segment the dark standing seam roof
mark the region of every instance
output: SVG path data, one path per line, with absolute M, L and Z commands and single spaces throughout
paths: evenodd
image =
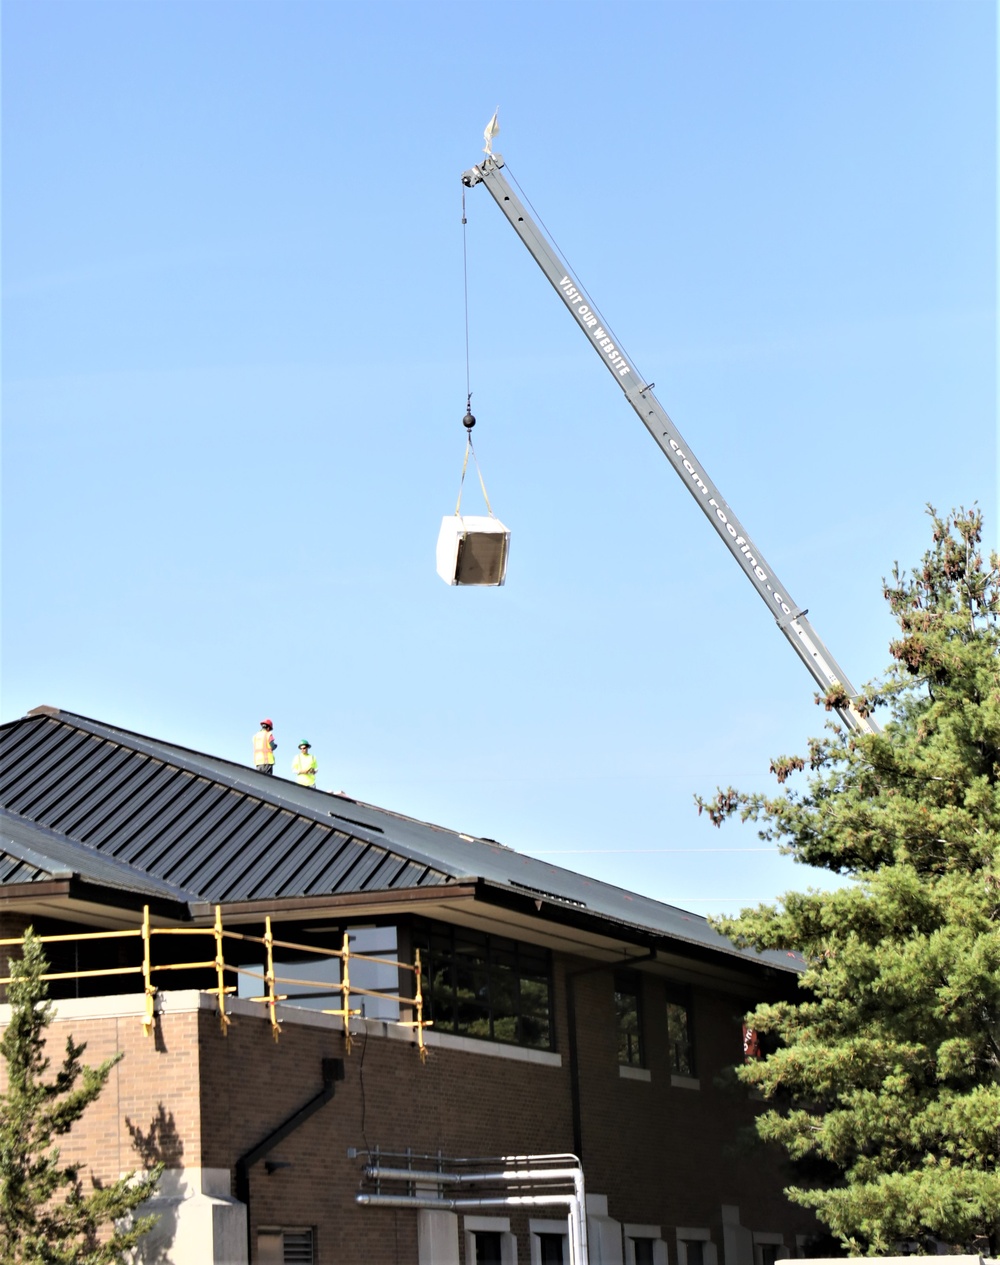
M 0 806 L 0 884 L 48 882 L 53 879 L 79 875 L 97 883 L 137 894 L 148 899 L 159 897 L 184 902 L 196 899 L 194 894 L 167 883 L 141 875 L 134 868 L 97 853 L 55 831 L 25 819 Z
M 69 713 L 43 709 L 0 727 L 0 802 L 23 820 L 60 833 L 73 861 L 67 867 L 98 882 L 98 861 L 111 858 L 138 882 L 185 892 L 190 900 L 220 903 L 403 890 L 471 880 L 586 911 L 591 917 L 727 954 L 756 959 L 716 933 L 702 917 L 524 855 L 489 840 L 478 839 L 276 777 L 264 778 L 249 768 Z M 28 882 L 38 870 L 27 857 L 0 855 L 0 883 Z M 787 970 L 802 969 L 798 955 L 767 953 L 760 960 Z
M 387 853 L 379 832 L 357 827 L 347 833 L 329 816 L 330 797 L 310 790 L 311 803 L 284 793 L 289 785 L 279 779 L 262 788 L 260 776 L 231 765 L 226 776 L 220 763 L 67 714 L 30 716 L 0 728 L 0 801 L 23 821 L 61 833 L 71 854 L 62 857 L 62 868 L 95 880 L 109 873 L 99 862 L 114 860 L 117 874 L 131 873 L 161 890 L 184 891 L 190 901 L 248 901 L 373 890 L 369 880 L 383 869 Z M 428 859 L 396 855 L 391 870 L 400 886 L 445 884 L 452 876 Z M 8 859 L 6 883 L 35 876 L 35 870 Z

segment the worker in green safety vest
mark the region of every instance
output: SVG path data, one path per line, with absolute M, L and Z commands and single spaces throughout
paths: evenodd
M 318 768 L 316 758 L 310 754 L 311 743 L 303 739 L 299 744 L 299 753 L 293 758 L 292 769 L 298 783 L 305 786 L 314 787 Z

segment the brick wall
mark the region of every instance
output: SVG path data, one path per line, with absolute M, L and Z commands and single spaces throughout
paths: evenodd
M 555 1031 L 559 1057 L 531 1061 L 500 1056 L 483 1043 L 472 1043 L 475 1053 L 434 1036 L 425 1066 L 409 1040 L 387 1039 L 385 1027 L 372 1022 L 349 1054 L 335 1020 L 287 1010 L 281 1038 L 275 1043 L 266 1016 L 237 1001 L 227 1036 L 210 1008 L 191 1009 L 198 995 L 165 995 L 166 1008 L 149 1037 L 143 1036 L 138 999 L 109 999 L 99 1005 L 121 1012 L 96 1016 L 94 1000 L 62 1002 L 49 1038 L 60 1053 L 68 1033 L 88 1044 L 85 1061 L 92 1064 L 123 1051 L 105 1092 L 62 1146 L 67 1159 L 82 1159 L 92 1175 L 105 1181 L 160 1157 L 171 1167 L 235 1170 L 238 1161 L 322 1090 L 321 1060 L 343 1057 L 346 1072 L 332 1099 L 267 1156 L 290 1165 L 268 1174 L 262 1159 L 250 1169 L 251 1244 L 260 1226 L 313 1226 L 316 1231 L 319 1261 L 345 1265 L 389 1265 L 416 1261 L 416 1212 L 363 1208 L 354 1203 L 366 1150 L 443 1154 L 447 1157 L 570 1152 L 574 1150 L 565 972 L 582 964 L 557 960 Z M 647 1079 L 623 1079 L 618 1066 L 611 970 L 575 976 L 583 1157 L 589 1192 L 607 1195 L 609 1215 L 619 1221 L 660 1225 L 671 1248 L 677 1226 L 707 1226 L 722 1251 L 721 1205 L 740 1205 L 743 1224 L 760 1231 L 782 1231 L 790 1248 L 796 1233 L 813 1229 L 812 1219 L 783 1200 L 776 1162 L 737 1150 L 739 1131 L 751 1123 L 755 1108 L 743 1091 L 723 1086 L 723 1073 L 741 1056 L 740 999 L 702 987 L 692 994 L 699 1088 L 672 1085 L 668 1057 L 664 981 L 642 977 Z M 524 1247 L 527 1215 L 510 1213 L 511 1226 Z
M 813 1219 L 783 1198 L 775 1154 L 764 1154 L 751 1127 L 758 1105 L 734 1082 L 730 1070 L 742 1057 L 742 1015 L 746 1008 L 736 997 L 698 988 L 692 992 L 697 1088 L 671 1082 L 664 985 L 654 977 L 645 977 L 642 997 L 647 1080 L 621 1077 L 615 1043 L 613 984 L 609 972 L 577 978 L 577 1009 L 581 1019 L 579 1040 L 582 1111 L 582 1148 L 589 1189 L 609 1196 L 609 1215 L 621 1221 L 711 1228 L 716 1242 L 721 1243 L 721 1204 L 740 1205 L 744 1224 L 763 1232 L 791 1228 L 804 1233 L 814 1228 Z
M 200 1146 L 200 1117 L 197 1069 L 197 1013 L 176 1015 L 157 1025 L 155 1033 L 145 1038 L 138 1014 L 84 1018 L 57 1018 L 48 1030 L 47 1043 L 54 1073 L 62 1058 L 68 1036 L 87 1045 L 81 1061 L 93 1067 L 121 1051 L 124 1056 L 112 1070 L 104 1091 L 70 1133 L 58 1143 L 63 1157 L 70 1162 L 83 1162 L 86 1172 L 102 1181 L 115 1180 L 122 1174 L 162 1160 L 171 1168 L 196 1165 Z
M 468 1156 L 566 1151 L 571 1132 L 567 1070 L 434 1046 L 423 1066 L 411 1043 L 374 1036 L 357 1038 L 348 1057 L 340 1032 L 287 1023 L 277 1044 L 265 1019 L 239 1015 L 225 1038 L 210 1016 L 202 1013 L 200 1041 L 203 1094 L 203 1165 L 227 1168 L 322 1089 L 321 1058 L 345 1057 L 345 1079 L 336 1085 L 335 1096 L 290 1137 L 275 1147 L 269 1158 L 290 1161 L 293 1166 L 267 1175 L 263 1161 L 250 1170 L 252 1235 L 262 1225 L 315 1225 L 324 1261 L 377 1263 L 416 1260 L 416 1214 L 360 1207 L 354 1202 L 364 1158 L 348 1158 L 348 1148 L 403 1152 Z

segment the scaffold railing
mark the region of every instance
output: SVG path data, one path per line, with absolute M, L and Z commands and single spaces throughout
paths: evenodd
M 270 915 L 266 915 L 264 936 L 224 929 L 221 907 L 216 905 L 213 925 L 196 927 L 162 927 L 151 924 L 149 906 L 144 906 L 141 927 L 114 930 L 35 936 L 42 945 L 136 939 L 141 941 L 141 963 L 130 965 L 46 972 L 42 978 L 50 982 L 136 975 L 142 976 L 144 1000 L 143 1029 L 148 1037 L 155 1023 L 156 996 L 161 990 L 152 980 L 159 973 L 202 971 L 214 973 L 213 987 L 198 989 L 215 997 L 222 1032 L 225 1036 L 233 1019 L 227 1008 L 227 999 L 238 992 L 240 979 L 261 984 L 260 993 L 242 994 L 241 999 L 265 1007 L 275 1041 L 282 1031 L 276 1008 L 291 995 L 284 988 L 340 993 L 341 1005 L 337 1008 L 321 1008 L 320 1012 L 343 1020 L 346 1053 L 350 1053 L 353 1040 L 351 1022 L 364 1014 L 362 1007 L 351 1003 L 369 996 L 398 1004 L 401 1016 L 391 1022 L 412 1029 L 421 1061 L 426 1061 L 425 1031 L 433 1022 L 424 1018 L 420 951 L 415 949 L 413 964 L 352 951 L 347 930 L 338 949 L 275 938 Z M 311 959 L 326 958 L 338 964 L 339 981 L 319 981 L 276 974 L 275 949 L 303 955 Z M 367 989 L 351 983 L 351 963 L 367 962 L 391 968 L 413 979 L 412 997 L 384 989 Z M 197 960 L 153 962 L 152 940 L 170 936 L 209 939 L 214 955 Z M 264 970 L 257 970 L 226 959 L 226 941 L 260 946 Z M 12 950 L 24 944 L 24 936 L 0 939 L 0 949 Z M 0 986 L 11 984 L 15 975 L 0 976 Z M 414 1017 L 402 1018 L 405 1011 Z

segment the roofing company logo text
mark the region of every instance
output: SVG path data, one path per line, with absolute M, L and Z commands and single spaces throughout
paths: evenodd
M 583 301 L 583 297 L 568 277 L 564 276 L 559 284 L 559 288 L 578 321 L 588 332 L 606 356 L 620 378 L 629 374 L 631 370 L 625 359 L 612 342 L 604 329 L 600 326 L 597 318 Z

